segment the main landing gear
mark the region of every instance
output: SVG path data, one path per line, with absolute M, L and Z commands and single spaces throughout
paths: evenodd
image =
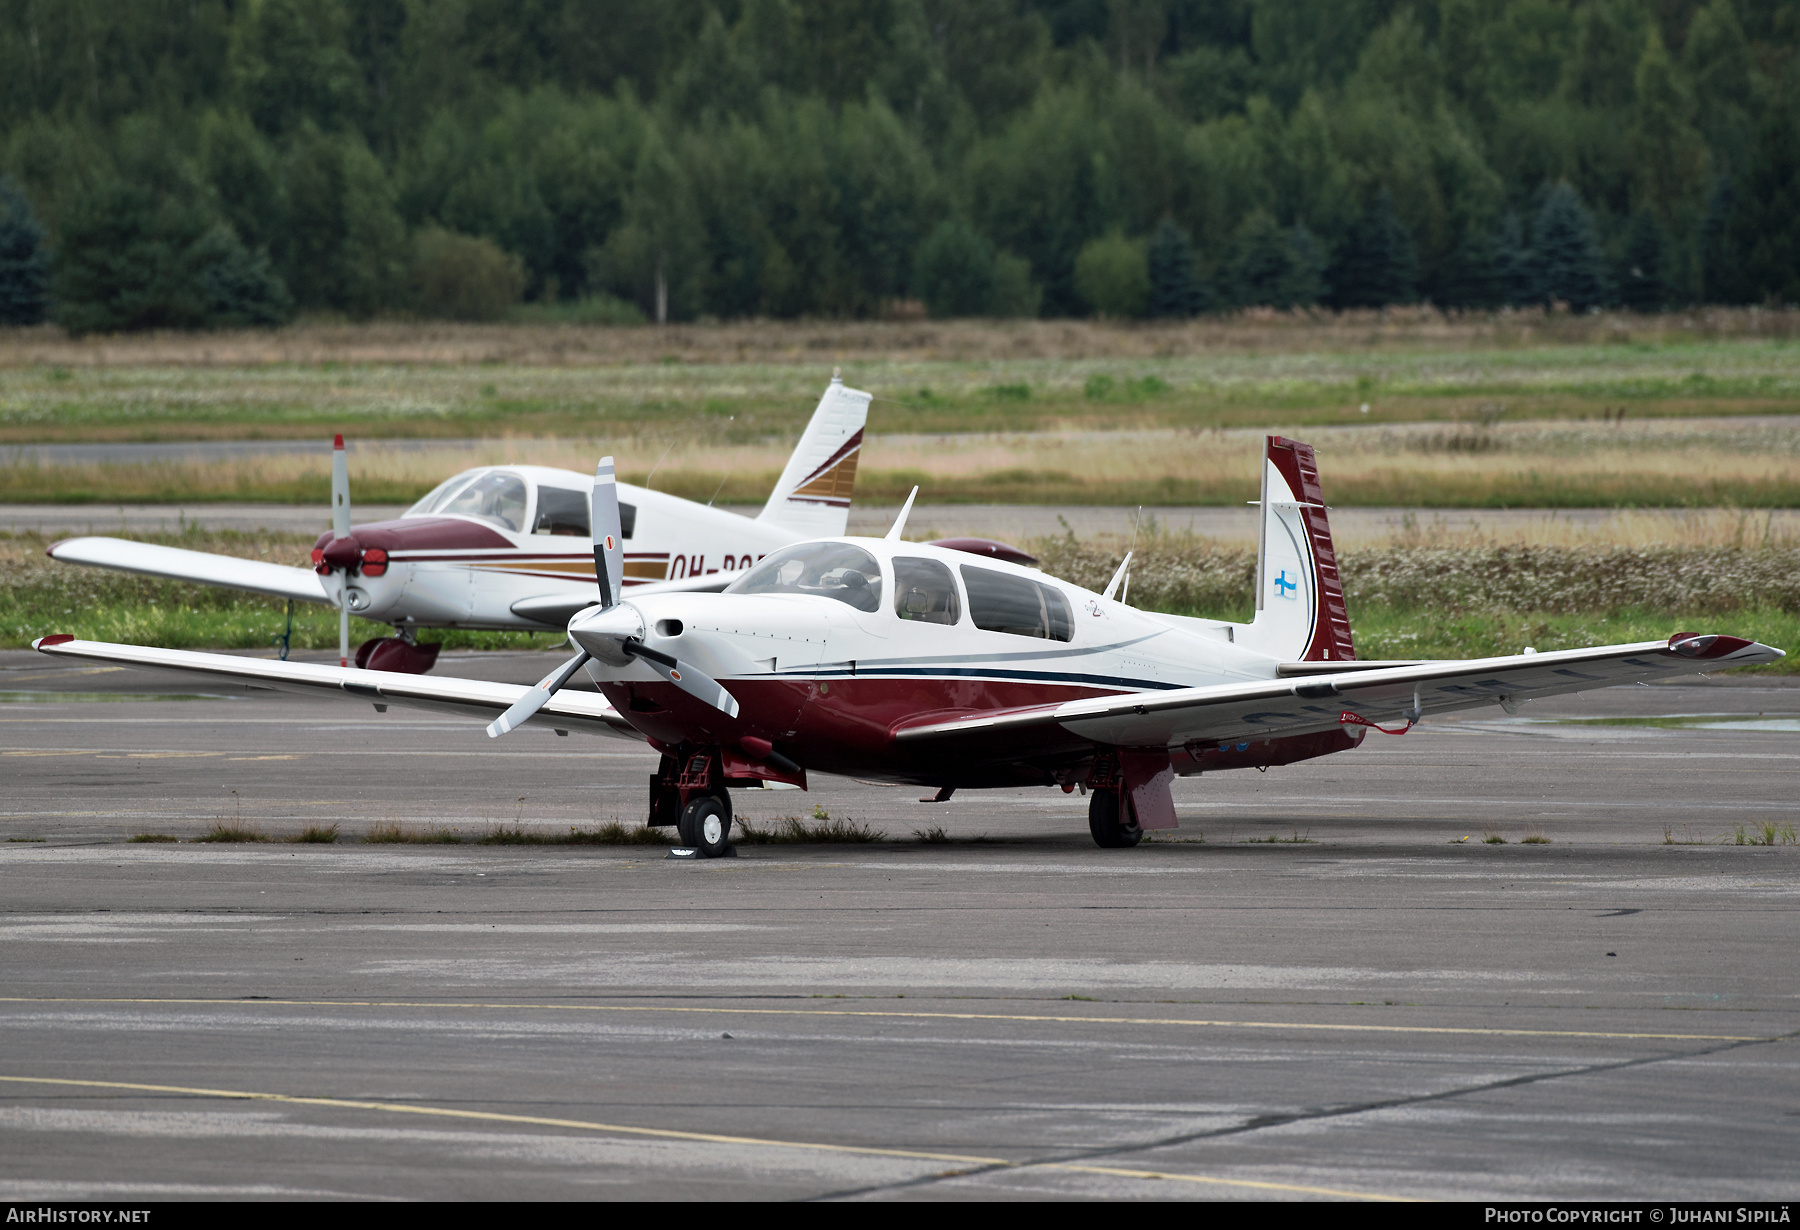
M 359 645 L 354 656 L 354 664 L 360 669 L 419 674 L 427 673 L 434 666 L 442 643 L 417 643 L 406 634 L 394 636 L 370 639 Z
M 1111 849 L 1136 847 L 1142 839 L 1144 830 L 1138 824 L 1128 799 L 1117 789 L 1103 788 L 1092 791 L 1089 796 L 1089 813 L 1090 831 L 1098 847 Z

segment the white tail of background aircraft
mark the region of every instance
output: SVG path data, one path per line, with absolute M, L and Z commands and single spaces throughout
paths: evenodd
M 757 521 L 803 538 L 844 535 L 871 394 L 845 387 L 836 373 Z

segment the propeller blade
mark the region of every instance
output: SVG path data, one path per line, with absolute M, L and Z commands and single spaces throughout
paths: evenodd
M 739 705 L 735 698 L 714 679 L 688 664 L 680 662 L 672 656 L 634 641 L 626 641 L 621 644 L 622 652 L 646 662 L 670 681 L 692 696 L 734 718 L 739 715 Z
M 591 655 L 584 649 L 571 659 L 550 673 L 486 728 L 490 738 L 500 737 L 523 724 L 549 701 L 589 659 Z
M 622 599 L 623 583 L 621 522 L 613 456 L 605 456 L 598 462 L 591 504 L 591 518 L 596 576 L 600 594 L 600 605 L 603 610 L 614 606 Z
M 347 457 L 343 436 L 340 432 L 334 438 L 332 461 L 332 531 L 334 540 L 350 537 L 351 519 Z M 346 567 L 340 578 L 339 606 L 340 610 L 340 667 L 348 667 L 349 613 L 349 572 Z

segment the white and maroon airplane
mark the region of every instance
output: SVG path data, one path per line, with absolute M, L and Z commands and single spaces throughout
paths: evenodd
M 1397 734 L 1434 715 L 1671 675 L 1776 661 L 1783 651 L 1728 635 L 1678 633 L 1662 641 L 1469 660 L 1379 662 L 1357 661 L 1311 447 L 1269 436 L 1265 452 L 1256 616 L 1248 624 L 1137 611 L 1114 598 L 1130 560 L 1099 594 L 1014 563 L 899 538 L 911 500 L 885 539 L 831 537 L 773 551 L 720 594 L 627 592 L 619 508 L 610 457 L 601 463 L 591 508 L 600 602 L 572 617 L 568 631 L 580 652 L 532 689 L 48 638 L 35 643 L 48 654 L 194 672 L 267 686 L 494 717 L 490 736 L 529 724 L 639 736 L 663 755 L 649 793 L 649 823 L 677 826 L 682 842 L 712 856 L 725 851 L 731 827 L 730 789 L 772 783 L 805 786 L 809 771 L 935 786 L 940 801 L 960 788 L 1036 785 L 1086 791 L 1091 834 L 1101 847 L 1136 846 L 1144 831 L 1176 827 L 1171 778 L 1225 769 L 1281 765 L 1355 748 L 1371 727 Z M 557 691 L 584 666 L 603 695 Z
M 334 528 L 318 538 L 308 569 L 105 537 L 79 537 L 53 543 L 46 553 L 61 561 L 135 572 L 344 608 L 348 614 L 394 625 L 397 635 L 365 641 L 354 653 L 357 667 L 422 674 L 434 664 L 439 646 L 416 641 L 419 629 L 561 630 L 574 612 L 596 601 L 589 517 L 593 477 L 585 473 L 535 466 L 494 466 L 465 471 L 438 486 L 396 520 L 351 526 L 343 437 L 334 440 Z M 870 399 L 834 376 L 762 512 L 753 519 L 647 489 L 620 485 L 625 585 L 631 589 L 688 591 L 720 588 L 768 552 L 798 540 L 844 533 Z

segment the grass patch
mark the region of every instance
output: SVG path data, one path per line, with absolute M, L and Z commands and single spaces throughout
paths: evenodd
M 362 839 L 365 843 L 378 844 L 461 844 L 465 839 L 453 829 L 411 829 L 394 821 L 371 826 Z
M 914 829 L 912 833 L 914 840 L 922 844 L 950 844 L 952 839 L 940 824 L 926 829 Z
M 759 845 L 803 844 L 869 844 L 886 840 L 886 833 L 849 819 L 834 818 L 821 806 L 815 806 L 809 817 L 791 816 L 771 821 L 767 828 L 757 827 L 742 819 L 736 821 L 737 840 L 740 844 Z
M 308 825 L 297 835 L 287 839 L 290 843 L 303 844 L 334 844 L 339 838 L 339 826 L 335 823 L 327 825 Z
M 1156 325 L 1061 320 L 988 322 L 748 322 L 639 328 L 595 327 L 630 315 L 598 299 L 578 304 L 520 307 L 516 325 L 307 323 L 279 330 L 118 337 L 97 348 L 47 330 L 15 331 L 0 342 L 8 382 L 0 398 L 0 441 L 316 437 L 344 429 L 365 437 L 608 436 L 690 432 L 716 418 L 746 439 L 801 430 L 834 363 L 842 363 L 846 381 L 881 395 L 881 431 L 1036 431 L 1053 424 L 1211 427 L 1445 420 L 1503 417 L 1654 416 L 1800 410 L 1800 367 L 1795 358 L 1800 312 L 1719 309 L 1658 315 L 1442 314 L 1425 308 L 1368 313 L 1247 314 Z
M 178 838 L 172 835 L 157 833 L 138 833 L 127 839 L 129 843 L 150 843 L 179 842 Z
M 611 821 L 592 829 L 584 829 L 572 826 L 566 834 L 526 830 L 519 826 L 498 826 L 475 840 L 475 844 L 490 845 L 567 846 L 590 845 L 674 845 L 676 839 L 672 829 Z
M 1244 844 L 1317 844 L 1317 842 L 1309 836 L 1304 836 L 1295 831 L 1288 838 L 1273 834 L 1267 837 L 1256 837 L 1244 839 Z
M 214 823 L 204 834 L 191 840 L 198 843 L 257 843 L 270 841 L 269 837 L 259 830 L 234 822 L 219 821 Z
M 1541 825 L 1534 825 L 1528 827 L 1528 828 L 1520 844 L 1551 844 L 1551 839 L 1545 833 Z
M 43 843 L 48 840 L 41 837 L 10 837 L 5 840 L 9 843 Z
M 1764 820 L 1748 824 L 1740 823 L 1734 825 L 1733 832 L 1722 840 L 1722 844 L 1761 846 L 1790 845 L 1796 844 L 1796 829 L 1793 823 Z
M 1493 831 L 1484 831 L 1483 844 L 1507 844 L 1507 839 L 1500 833 Z

